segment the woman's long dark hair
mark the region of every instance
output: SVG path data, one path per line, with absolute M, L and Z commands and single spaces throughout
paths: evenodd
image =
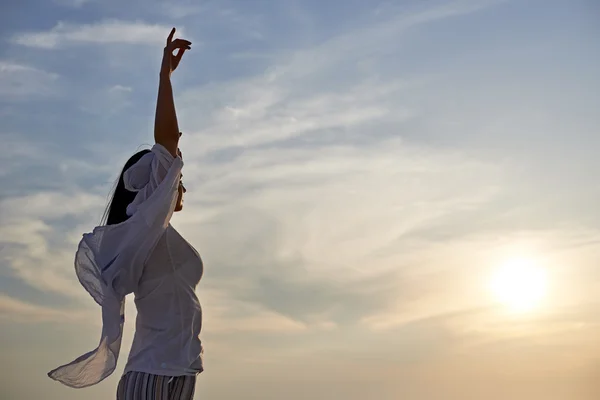
M 111 200 L 105 211 L 102 221 L 102 225 L 114 225 L 125 221 L 129 218 L 126 213 L 127 206 L 134 200 L 136 193 L 125 189 L 123 177 L 124 172 L 138 161 L 143 156 L 151 151 L 146 149 L 138 152 L 131 157 L 126 163 L 122 170 Z

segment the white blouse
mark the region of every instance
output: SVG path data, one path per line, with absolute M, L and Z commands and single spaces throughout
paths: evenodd
M 199 337 L 202 321 L 202 313 L 195 289 L 203 273 L 202 260 L 196 251 L 169 223 L 176 204 L 183 160 L 179 157 L 174 157 L 162 146 L 158 144 L 123 174 L 126 189 L 137 192 L 135 199 L 127 208 L 128 220 L 119 224 L 96 227 L 93 232 L 84 234 L 75 256 L 75 271 L 82 285 L 102 308 L 103 327 L 100 342 L 97 348 L 50 372 L 48 376 L 70 387 L 80 388 L 94 385 L 112 374 L 116 366 L 120 350 L 123 330 L 125 296 L 134 292 L 137 311 L 136 330 L 125 372 L 137 371 L 170 376 L 190 375 L 202 372 L 202 345 Z

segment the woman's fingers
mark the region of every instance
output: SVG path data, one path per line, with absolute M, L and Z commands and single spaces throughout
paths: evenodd
M 177 52 L 174 56 L 175 60 L 178 62 L 182 57 L 184 53 L 188 48 L 179 48 Z
M 185 52 L 186 48 L 179 48 L 176 55 L 173 56 L 172 63 L 172 67 L 174 71 L 177 67 L 182 57 L 184 52 Z
M 172 56 L 172 66 L 173 70 L 176 69 L 185 51 L 191 49 L 191 47 L 186 43 L 190 43 L 187 41 L 181 41 L 174 46 L 173 49 L 169 50 L 171 52 Z M 177 49 L 177 53 L 173 55 L 172 52 Z M 174 44 L 178 41 L 175 41 Z
M 177 38 L 169 44 L 169 46 L 171 50 L 175 50 L 177 48 L 185 48 L 189 50 L 191 47 L 191 42 L 187 40 Z
M 172 29 L 167 39 L 167 44 L 166 42 L 167 47 L 173 50 L 176 48 L 181 48 L 179 47 L 185 46 L 184 45 L 189 47 L 192 43 L 190 41 L 178 38 L 178 39 L 173 40 L 174 35 L 176 31 L 176 28 L 172 28 Z
M 172 71 L 176 69 L 185 51 L 191 49 L 191 43 L 190 41 L 179 38 L 172 40 L 177 29 L 173 28 L 170 33 L 167 39 L 167 44 L 165 48 L 165 53 L 171 55 L 166 59 L 170 60 L 170 70 Z M 178 51 L 174 56 L 173 53 L 176 49 Z
M 167 46 L 169 46 L 173 39 L 174 35 L 176 31 L 176 28 L 173 27 L 167 39 L 167 43 L 166 41 Z

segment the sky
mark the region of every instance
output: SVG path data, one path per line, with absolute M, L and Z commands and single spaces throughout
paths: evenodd
M 187 190 L 184 209 L 171 222 L 202 255 L 206 272 L 197 290 L 204 312 L 205 371 L 198 378 L 196 399 L 493 400 L 591 400 L 600 397 L 600 268 L 600 185 L 597 181 L 600 115 L 600 5 L 592 0 L 462 0 L 392 1 L 238 0 L 204 1 L 24 0 L 0 5 L 0 360 L 4 366 L 0 379 L 4 399 L 113 399 L 133 334 L 135 308 L 128 298 L 125 338 L 117 372 L 99 385 L 77 391 L 46 378 L 46 372 L 96 347 L 100 333 L 100 310 L 79 284 L 73 270 L 73 256 L 80 237 L 99 223 L 117 175 L 130 154 L 152 145 L 153 119 L 162 46 L 172 26 L 193 43 L 173 77 Z M 509 271 L 507 288 L 497 290 L 501 271 Z

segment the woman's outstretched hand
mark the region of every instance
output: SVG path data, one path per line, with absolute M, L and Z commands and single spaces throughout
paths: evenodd
M 183 39 L 178 38 L 174 40 L 172 39 L 177 29 L 173 28 L 168 37 L 164 51 L 160 73 L 161 77 L 170 77 L 172 72 L 176 69 L 185 51 L 191 49 L 191 42 Z M 173 54 L 175 50 L 177 50 L 177 54 Z

